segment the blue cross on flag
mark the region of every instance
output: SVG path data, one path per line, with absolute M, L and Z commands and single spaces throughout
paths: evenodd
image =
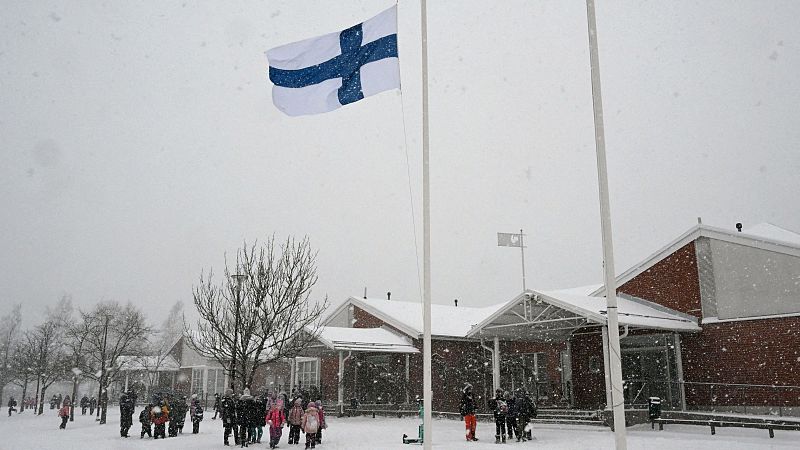
M 278 109 L 291 116 L 306 115 L 328 112 L 383 91 L 400 88 L 400 77 L 397 44 L 397 10 L 395 6 L 366 21 L 342 31 L 276 47 L 266 52 L 269 63 L 269 77 L 273 84 L 272 100 Z

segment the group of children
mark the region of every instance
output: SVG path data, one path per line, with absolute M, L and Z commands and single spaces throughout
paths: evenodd
M 167 399 L 162 400 L 156 404 L 153 403 L 146 405 L 139 415 L 139 421 L 142 426 L 140 438 L 144 438 L 145 434 L 155 439 L 163 439 L 167 437 L 167 427 L 169 431 L 169 437 L 175 437 L 179 434 L 183 434 L 183 429 L 187 412 L 188 412 L 192 423 L 192 434 L 198 434 L 200 423 L 203 419 L 204 409 L 196 395 L 194 393 L 191 398 L 191 403 L 187 406 L 185 396 L 171 408 Z
M 289 428 L 288 444 L 300 444 L 300 430 L 306 434 L 305 449 L 313 448 L 322 441 L 322 430 L 326 428 L 324 411 L 320 401 L 310 402 L 299 396 L 290 401 L 285 394 L 270 397 L 265 394 L 255 398 L 251 396 L 249 390 L 245 389 L 242 395 L 235 400 L 231 389 L 227 389 L 224 396 L 220 400 L 217 409 L 221 414 L 224 428 L 224 444 L 229 445 L 229 437 L 232 433 L 236 444 L 246 448 L 249 444 L 261 442 L 262 430 L 264 426 L 269 426 L 269 445 L 271 449 L 277 448 L 283 433 L 283 425 Z

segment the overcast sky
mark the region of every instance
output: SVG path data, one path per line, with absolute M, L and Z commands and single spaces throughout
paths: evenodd
M 83 308 L 103 299 L 136 302 L 158 324 L 176 299 L 191 304 L 191 291 L 202 269 L 215 268 L 245 240 L 308 235 L 318 252 L 319 282 L 313 294 L 339 302 L 368 288 L 369 295 L 420 300 L 417 258 L 422 256 L 419 1 L 403 0 L 399 6 L 399 43 L 403 90 L 383 93 L 325 115 L 291 118 L 273 107 L 264 51 L 275 46 L 349 27 L 393 5 L 389 0 L 217 2 L 205 1 L 3 1 L 0 5 L 0 314 L 19 301 L 30 321 L 66 292 Z M 525 231 L 528 286 L 550 289 L 602 282 L 602 258 L 585 7 L 584 0 L 476 1 L 429 1 L 431 145 L 432 278 L 434 302 L 478 306 L 505 301 L 522 290 L 519 249 L 496 247 L 496 232 Z M 616 265 L 620 273 L 703 219 L 705 224 L 728 227 L 768 222 L 800 232 L 800 131 L 798 109 L 800 102 L 800 1 L 599 1 L 597 13 Z

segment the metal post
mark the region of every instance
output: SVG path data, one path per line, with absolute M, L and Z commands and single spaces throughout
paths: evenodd
M 495 391 L 500 388 L 501 383 L 500 378 L 500 352 L 499 337 L 495 336 L 493 339 L 494 346 L 493 359 L 493 365 L 492 369 L 493 377 L 493 388 Z
M 604 364 L 604 377 L 605 385 L 606 403 L 605 410 L 612 410 L 611 383 L 609 364 L 608 343 L 608 329 L 606 325 L 601 328 L 602 332 L 603 358 Z
M 520 229 L 520 244 L 522 264 L 522 277 L 523 291 L 527 290 L 526 289 L 526 280 L 525 265 L 524 250 L 523 231 L 524 230 Z
M 422 88 L 422 100 L 423 168 L 423 246 L 424 250 L 423 305 L 423 410 L 424 450 L 431 450 L 433 438 L 432 427 L 432 387 L 431 374 L 432 366 L 431 359 L 432 355 L 431 346 L 431 277 L 430 258 L 431 254 L 430 237 L 430 203 L 429 168 L 429 149 L 430 145 L 429 132 L 428 91 L 428 62 L 427 39 L 427 0 L 421 0 Z
M 343 351 L 338 351 L 339 361 L 338 384 L 337 407 L 337 411 L 340 415 L 344 413 L 344 382 L 343 378 L 344 374 L 344 358 Z
M 235 308 L 234 317 L 234 332 L 231 367 L 230 387 L 235 393 L 237 355 L 238 347 L 238 335 L 239 321 L 241 294 L 241 283 L 246 275 L 238 274 L 230 275 L 236 282 Z
M 684 380 L 684 376 L 682 362 L 682 358 L 681 343 L 680 334 L 676 332 L 674 335 L 674 343 L 676 362 L 677 378 L 679 389 L 681 407 L 681 411 L 686 411 L 686 398 Z
M 406 353 L 405 358 L 405 403 L 408 404 L 410 403 L 409 380 L 410 382 L 410 355 Z
M 599 189 L 601 225 L 605 272 L 605 288 L 607 307 L 607 322 L 609 338 L 609 355 L 614 426 L 616 449 L 623 450 L 627 448 L 625 423 L 624 400 L 619 339 L 618 319 L 611 224 L 610 202 L 609 198 L 604 133 L 601 86 L 594 0 L 587 0 L 587 15 L 589 42 L 592 92 Z

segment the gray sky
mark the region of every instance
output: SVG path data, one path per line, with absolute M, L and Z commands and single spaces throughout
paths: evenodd
M 67 292 L 79 307 L 107 298 L 140 304 L 158 324 L 176 299 L 191 304 L 191 289 L 203 268 L 221 269 L 224 252 L 233 253 L 243 240 L 308 235 L 319 252 L 319 283 L 314 293 L 337 302 L 368 287 L 370 295 L 418 300 L 419 291 L 411 205 L 415 206 L 418 247 L 421 258 L 421 196 L 419 3 L 405 0 L 399 6 L 399 32 L 403 93 L 387 92 L 325 115 L 289 118 L 272 106 L 264 52 L 271 47 L 349 27 L 393 5 L 389 0 L 227 2 L 165 1 L 7 1 L 0 3 L 0 310 L 20 301 L 30 319 Z M 496 232 L 526 229 L 528 286 L 562 288 L 602 281 L 602 261 L 585 8 L 583 0 L 487 1 L 429 1 L 433 301 L 475 306 L 507 300 L 521 289 L 519 251 L 496 247 Z M 707 224 L 728 227 L 767 221 L 800 232 L 800 166 L 798 112 L 800 101 L 800 1 L 602 1 L 597 8 L 616 262 L 619 273 L 693 226 L 700 215 Z

